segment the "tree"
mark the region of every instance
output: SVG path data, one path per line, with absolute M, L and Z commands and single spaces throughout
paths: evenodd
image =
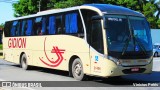
M 57 3 L 55 3 L 55 7 L 53 8 L 65 8 L 74 6 L 78 6 L 84 4 L 85 2 L 85 0 L 68 0 L 64 1 L 61 1 Z
M 4 28 L 4 24 L 2 24 L 4 23 L 0 24 L 0 28 Z
M 62 1 L 60 0 L 19 0 L 18 3 L 14 3 L 13 6 L 15 12 L 14 13 L 15 18 L 16 17 L 29 15 L 30 14 L 35 14 L 39 11 L 39 7 L 40 7 L 41 12 L 42 11 L 50 9 L 54 7 L 54 3 L 58 2 L 56 1 Z M 39 2 L 40 2 L 40 6 L 39 6 Z

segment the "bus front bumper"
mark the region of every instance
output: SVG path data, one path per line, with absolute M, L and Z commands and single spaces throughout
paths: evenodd
M 152 72 L 153 59 L 149 64 L 145 65 L 139 65 L 135 66 L 137 65 L 131 66 L 127 66 L 117 65 L 112 61 L 107 60 L 109 61 L 102 64 L 106 64 L 105 63 L 107 64 L 103 67 L 101 68 L 103 68 L 101 72 L 101 75 L 100 76 L 104 77 L 108 77 L 119 76 L 133 74 L 147 74 L 148 72 L 148 74 Z

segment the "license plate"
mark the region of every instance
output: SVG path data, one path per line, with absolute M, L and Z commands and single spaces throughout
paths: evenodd
M 139 68 L 131 68 L 132 73 L 133 72 L 135 72 L 139 71 Z

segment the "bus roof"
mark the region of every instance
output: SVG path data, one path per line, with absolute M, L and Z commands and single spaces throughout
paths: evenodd
M 8 21 L 11 21 L 16 20 L 29 18 L 38 16 L 50 14 L 55 13 L 65 12 L 67 11 L 76 10 L 80 9 L 80 8 L 85 6 L 93 8 L 91 7 L 96 8 L 99 10 L 104 14 L 115 14 L 128 15 L 139 16 L 143 17 L 143 14 L 140 13 L 130 9 L 120 6 L 113 5 L 107 4 L 85 4 L 81 6 L 72 7 L 63 9 L 56 9 L 48 10 L 40 12 L 39 12 L 36 14 L 29 15 L 27 16 L 19 17 L 15 19 L 11 20 Z
M 128 15 L 138 16 L 143 17 L 143 14 L 142 14 L 138 12 L 124 7 L 120 6 L 113 5 L 109 4 L 86 4 L 83 6 L 91 6 L 97 8 L 102 12 L 105 14 L 115 14 Z

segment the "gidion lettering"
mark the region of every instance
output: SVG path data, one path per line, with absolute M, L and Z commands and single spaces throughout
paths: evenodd
M 11 48 L 26 48 L 26 38 L 9 38 L 8 43 L 8 47 Z

